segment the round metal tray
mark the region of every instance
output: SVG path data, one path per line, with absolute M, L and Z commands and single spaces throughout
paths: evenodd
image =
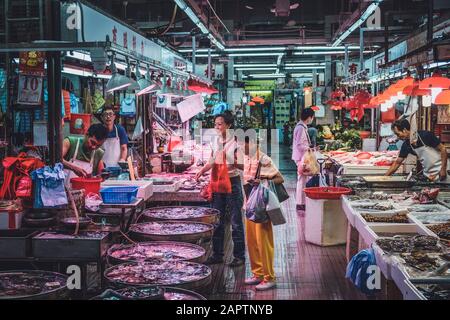
M 206 286 L 210 283 L 212 271 L 209 267 L 201 264 L 185 261 L 171 261 L 162 263 L 160 261 L 156 262 L 129 262 L 111 267 L 105 270 L 104 277 L 113 288 L 136 287 L 165 286 L 189 289 L 201 288 Z M 128 271 L 135 276 L 140 272 L 139 268 L 148 267 L 150 271 L 159 267 L 164 268 L 164 271 L 174 274 L 176 273 L 171 269 L 184 270 L 190 266 L 195 267 L 201 267 L 207 272 L 196 280 L 175 280 L 171 282 L 151 279 L 147 274 L 145 280 L 134 282 L 111 278 L 111 272 L 118 270 L 123 278 L 127 276 L 125 268 L 130 268 L 134 270 Z M 159 271 L 155 271 L 156 275 Z
M 212 236 L 214 228 L 213 225 L 199 222 L 187 221 L 158 221 L 136 224 L 132 225 L 130 228 L 130 236 L 134 239 L 141 241 L 175 241 L 195 243 L 203 239 L 210 239 Z M 195 225 L 200 224 L 206 226 L 206 230 L 202 232 L 190 233 L 166 234 L 152 233 L 148 233 L 138 230 L 139 227 L 146 224 L 151 224 L 154 223 L 166 225 L 177 224 L 188 224 Z
M 193 298 L 194 299 L 185 299 L 188 300 L 207 300 L 205 297 L 193 291 L 188 290 L 179 288 L 169 287 L 164 287 L 165 291 L 165 300 L 176 300 L 178 299 L 169 299 L 168 296 L 168 295 L 173 294 L 181 294 L 189 296 Z
M 110 264 L 115 265 L 127 262 L 135 262 L 157 260 L 159 259 L 165 261 L 181 261 L 202 262 L 203 259 L 206 253 L 206 250 L 200 246 L 184 242 L 160 241 L 155 241 L 151 242 L 141 242 L 143 243 L 125 245 L 121 244 L 117 244 L 110 247 L 107 253 L 108 261 Z M 140 247 L 150 246 L 148 247 L 155 246 L 167 245 L 169 244 L 172 246 L 177 246 L 181 249 L 189 249 L 189 248 L 197 250 L 202 253 L 192 258 L 186 259 L 178 259 L 158 257 L 149 257 L 142 260 L 139 260 L 135 258 L 117 258 L 113 256 L 113 253 L 118 250 L 121 250 L 133 248 L 139 245 Z
M 158 207 L 146 209 L 143 213 L 141 217 L 142 222 L 151 221 L 165 221 L 170 220 L 177 221 L 181 220 L 186 221 L 193 221 L 214 224 L 218 223 L 220 215 L 220 211 L 216 209 L 203 207 L 187 206 L 167 206 L 163 207 Z M 168 213 L 164 216 L 168 217 L 162 217 L 158 213 L 166 211 L 175 211 L 175 209 L 187 211 L 194 210 L 199 213 L 199 214 L 194 217 L 190 216 L 187 214 L 181 214 L 177 215 L 172 213 Z
M 2 285 L 2 279 L 7 276 L 19 276 L 24 275 L 35 278 L 41 281 L 44 278 L 48 277 L 48 283 L 53 283 L 57 281 L 62 285 L 53 289 L 35 294 L 29 294 L 10 296 L 12 295 L 0 295 L 0 300 L 57 300 L 68 299 L 70 294 L 67 285 L 67 281 L 68 277 L 62 274 L 53 272 L 36 270 L 13 270 L 11 271 L 4 271 L 0 272 L 0 287 L 4 286 Z

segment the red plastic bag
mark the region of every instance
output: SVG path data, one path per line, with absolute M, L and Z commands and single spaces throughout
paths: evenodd
M 225 153 L 223 153 L 223 159 L 222 163 L 214 163 L 212 167 L 211 178 L 210 183 L 211 193 L 232 193 L 231 182 L 228 172 L 228 169 L 225 157 Z
M 387 110 L 389 111 L 383 112 L 381 112 L 381 122 L 384 123 L 391 123 L 395 121 L 396 119 L 396 117 L 395 108 L 391 108 Z
M 16 189 L 16 197 L 21 198 L 27 198 L 31 199 L 32 197 L 32 187 L 33 185 L 32 180 L 29 176 L 25 176 L 19 180 Z
M 209 182 L 208 185 L 205 186 L 201 189 L 200 194 L 203 198 L 209 202 L 213 201 L 212 200 L 211 184 Z

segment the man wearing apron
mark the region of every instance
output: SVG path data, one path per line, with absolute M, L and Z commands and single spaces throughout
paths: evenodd
M 386 173 L 387 176 L 393 175 L 410 153 L 417 156 L 423 168 L 423 175 L 427 177 L 430 181 L 443 181 L 447 179 L 447 152 L 445 147 L 433 133 L 429 131 L 418 131 L 417 138 L 417 142 L 411 143 L 410 139 L 411 129 L 410 123 L 407 119 L 398 120 L 392 124 L 392 129 L 399 139 L 404 140 L 404 141 L 397 159 Z
M 62 162 L 65 168 L 68 169 L 68 177 L 67 181 L 74 177 L 86 177 L 90 175 L 95 176 L 101 173 L 104 168 L 104 165 L 102 159 L 104 152 L 100 147 L 101 147 L 106 139 L 108 132 L 105 126 L 101 124 L 95 124 L 90 126 L 85 136 L 81 137 L 70 136 L 65 138 L 63 142 L 63 152 L 62 156 L 63 158 Z
M 103 145 L 105 152 L 103 156 L 103 161 L 107 167 L 119 167 L 118 162 L 125 162 L 127 158 L 128 152 L 128 138 L 125 129 L 121 126 L 115 123 L 116 115 L 114 109 L 110 106 L 104 108 L 102 115 L 102 119 L 104 124 L 108 130 L 108 136 L 106 140 Z
M 314 111 L 310 108 L 303 109 L 300 117 L 301 119 L 296 126 L 294 130 L 293 136 L 292 153 L 292 160 L 296 162 L 298 170 L 298 177 L 296 193 L 296 198 L 297 210 L 305 210 L 305 200 L 304 189 L 310 177 L 305 176 L 300 173 L 301 161 L 303 157 L 311 147 L 311 143 L 309 135 L 307 126 L 313 122 L 314 116 Z

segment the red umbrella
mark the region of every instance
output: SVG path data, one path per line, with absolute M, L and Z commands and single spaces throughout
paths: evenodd
M 333 99 L 346 97 L 345 96 L 344 92 L 340 91 L 342 90 L 335 90 L 337 91 L 333 91 L 331 94 L 330 98 Z
M 427 89 L 421 89 L 420 90 L 418 82 L 416 84 L 408 86 L 405 87 L 402 92 L 404 95 L 411 96 L 420 96 L 431 95 L 431 90 Z
M 333 105 L 329 108 L 332 110 L 337 111 L 342 110 L 342 107 L 339 105 Z
M 251 101 L 249 103 L 248 101 L 248 106 L 254 106 L 257 104 L 255 102 Z
M 379 107 L 380 106 L 376 104 L 372 104 L 368 103 L 370 104 L 363 104 L 361 105 L 363 109 L 375 109 Z
M 253 102 L 262 104 L 266 102 L 265 101 L 263 98 L 257 96 L 251 99 L 252 102 L 253 100 Z
M 444 90 L 436 97 L 435 104 L 440 105 L 450 105 L 450 90 Z
M 442 76 L 439 72 L 434 72 L 432 76 L 421 81 L 420 81 L 419 85 L 419 89 L 426 89 L 437 88 L 446 89 L 450 88 L 450 79 Z
M 319 111 L 320 109 L 321 108 L 317 106 L 313 106 L 310 108 L 314 111 Z

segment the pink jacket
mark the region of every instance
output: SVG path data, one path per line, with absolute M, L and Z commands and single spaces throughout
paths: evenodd
M 302 121 L 300 121 L 296 126 L 294 130 L 293 136 L 292 153 L 292 159 L 296 162 L 301 161 L 304 155 L 310 147 L 310 142 L 307 129 L 307 125 Z

